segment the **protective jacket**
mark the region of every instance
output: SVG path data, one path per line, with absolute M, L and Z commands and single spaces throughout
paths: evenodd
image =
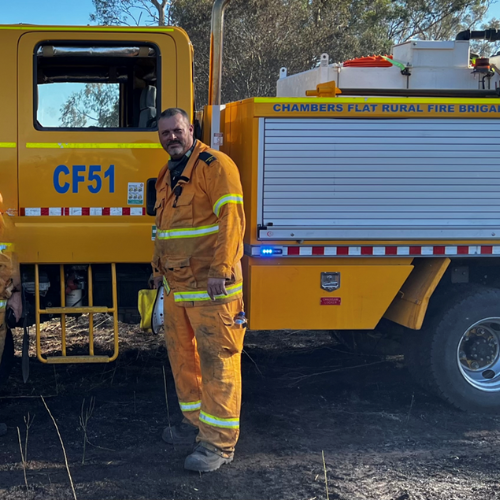
M 173 292 L 176 305 L 191 306 L 214 305 L 207 292 L 208 278 L 225 278 L 228 295 L 217 296 L 216 303 L 227 303 L 242 295 L 242 276 L 240 260 L 243 254 L 243 237 L 245 226 L 242 190 L 238 168 L 226 154 L 211 149 L 206 145 L 197 140 L 195 148 L 177 184 L 172 188 L 168 165 L 163 166 L 156 183 L 156 226 L 155 251 L 152 263 L 155 270 L 164 276 L 167 293 Z

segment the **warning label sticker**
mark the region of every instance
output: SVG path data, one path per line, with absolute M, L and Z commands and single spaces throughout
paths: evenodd
M 339 297 L 321 297 L 320 300 L 320 305 L 341 305 L 341 298 Z
M 144 205 L 144 183 L 140 183 L 130 182 L 128 185 L 128 198 L 127 205 Z

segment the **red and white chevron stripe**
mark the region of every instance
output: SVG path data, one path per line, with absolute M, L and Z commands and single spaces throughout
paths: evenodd
M 410 245 L 406 246 L 402 245 L 380 246 L 271 246 L 258 246 L 246 247 L 246 254 L 252 256 L 286 257 L 305 256 L 319 257 L 340 256 L 351 256 L 355 257 L 374 256 L 374 257 L 385 256 L 391 257 L 396 256 L 449 256 L 500 255 L 500 245 L 431 245 L 427 246 L 419 245 Z M 266 255 L 261 252 L 264 248 L 274 250 L 272 254 Z
M 40 216 L 124 216 L 142 216 L 146 214 L 145 207 L 41 207 L 43 208 L 38 207 L 34 208 L 20 208 L 20 215 L 29 217 Z

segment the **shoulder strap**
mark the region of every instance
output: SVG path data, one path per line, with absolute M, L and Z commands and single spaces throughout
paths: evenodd
M 218 159 L 210 153 L 206 152 L 201 152 L 198 157 L 199 159 L 200 160 L 204 162 L 208 165 L 209 165 L 214 161 Z

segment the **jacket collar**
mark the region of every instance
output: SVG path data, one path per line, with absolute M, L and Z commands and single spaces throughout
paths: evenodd
M 185 179 L 179 179 L 178 184 L 180 183 L 183 184 L 189 181 L 192 175 L 193 170 L 198 160 L 199 154 L 209 149 L 207 145 L 203 143 L 199 140 L 197 140 L 195 147 L 182 174 Z M 161 189 L 161 187 L 166 185 L 167 189 L 170 189 L 171 181 L 170 172 L 168 168 L 168 161 L 162 169 L 157 179 L 156 186 L 157 189 Z
M 193 170 L 198 160 L 199 154 L 208 149 L 207 145 L 198 140 L 197 141 L 195 147 L 182 174 L 180 179 L 179 179 L 178 183 L 184 183 L 189 182 L 192 175 Z M 170 178 L 167 180 L 170 181 Z

